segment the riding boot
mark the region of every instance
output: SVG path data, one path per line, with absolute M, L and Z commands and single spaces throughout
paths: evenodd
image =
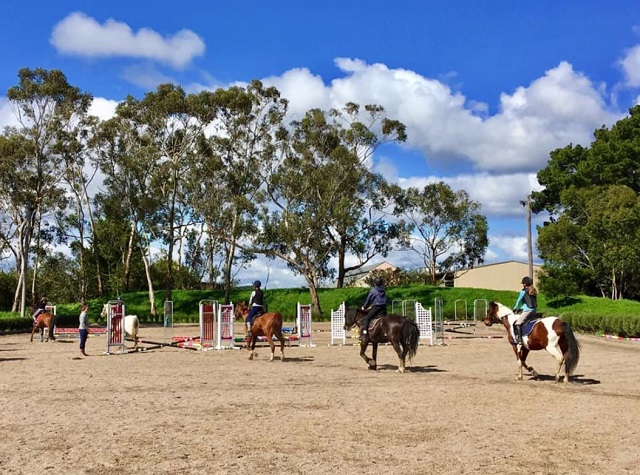
M 367 335 L 367 330 L 365 330 L 363 329 L 360 334 L 360 338 L 359 336 L 360 341 L 366 341 Z
M 522 344 L 522 329 L 520 324 L 514 324 L 514 332 L 516 339 L 516 343 L 518 344 Z

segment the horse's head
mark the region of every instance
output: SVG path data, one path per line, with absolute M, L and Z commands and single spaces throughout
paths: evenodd
M 484 320 L 485 325 L 490 326 L 493 324 L 498 324 L 502 322 L 502 318 L 506 317 L 513 313 L 508 307 L 498 302 L 490 302 L 488 307 L 487 314 Z
M 247 305 L 245 301 L 236 303 L 235 307 L 235 311 L 234 313 L 236 320 L 241 320 L 245 318 L 249 311 L 249 309 Z
M 345 319 L 344 330 L 350 330 L 354 325 L 358 325 L 361 321 L 366 312 L 359 308 L 352 309 L 346 310 L 345 315 Z

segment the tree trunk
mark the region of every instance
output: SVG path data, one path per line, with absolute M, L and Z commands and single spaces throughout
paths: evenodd
M 142 258 L 145 270 L 148 288 L 149 302 L 150 306 L 149 309 L 152 319 L 155 323 L 157 314 L 156 309 L 154 291 L 153 283 L 150 272 L 150 245 L 149 241 L 145 236 L 146 249 L 141 249 Z M 148 253 L 149 259 L 147 256 Z
M 91 231 L 92 237 L 92 255 L 94 259 L 94 264 L 95 264 L 98 293 L 99 296 L 103 296 L 103 287 L 101 275 L 101 271 L 98 247 L 98 237 L 96 231 L 94 219 L 91 207 L 90 199 L 88 193 L 87 188 L 88 187 L 84 186 L 84 197 L 85 203 L 87 207 L 87 213 L 89 217 L 89 223 Z
M 136 231 L 136 222 L 132 218 L 130 225 L 131 225 L 125 261 L 124 276 L 124 292 L 129 290 L 130 277 L 132 257 Z

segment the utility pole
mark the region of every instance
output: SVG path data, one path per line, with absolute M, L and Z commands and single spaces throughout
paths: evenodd
M 527 232 L 527 243 L 528 259 L 529 277 L 533 279 L 533 259 L 532 242 L 531 219 L 531 207 L 530 205 L 531 195 L 527 195 L 526 201 L 522 200 L 519 202 L 522 206 L 526 208 Z

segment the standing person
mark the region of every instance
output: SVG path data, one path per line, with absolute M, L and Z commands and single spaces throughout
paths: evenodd
M 88 305 L 82 305 L 80 316 L 79 317 L 79 321 L 80 351 L 83 356 L 88 356 L 85 351 L 85 347 L 88 334 L 89 325 L 88 314 Z
M 361 325 L 360 341 L 366 341 L 367 337 L 369 324 L 372 318 L 379 316 L 383 316 L 387 314 L 386 310 L 387 300 L 382 278 L 376 277 L 374 280 L 374 286 L 368 294 L 364 304 L 363 305 L 363 310 L 368 310 L 368 312 L 362 320 Z
M 252 319 L 264 312 L 263 311 L 264 299 L 264 295 L 261 289 L 261 282 L 257 279 L 253 284 L 253 290 L 250 297 L 249 302 L 250 311 L 247 316 L 245 321 L 247 330 L 247 336 L 251 336 L 251 329 Z
M 521 312 L 517 317 L 513 326 L 517 344 L 522 344 L 522 330 L 521 326 L 528 317 L 535 315 L 537 306 L 537 290 L 533 285 L 532 277 L 526 276 L 521 281 L 523 288 L 520 292 L 513 308 L 514 312 L 521 308 Z
M 33 319 L 35 323 L 39 315 L 46 312 L 46 308 L 48 303 L 46 295 L 43 295 L 39 302 L 38 302 L 36 311 L 33 315 Z

